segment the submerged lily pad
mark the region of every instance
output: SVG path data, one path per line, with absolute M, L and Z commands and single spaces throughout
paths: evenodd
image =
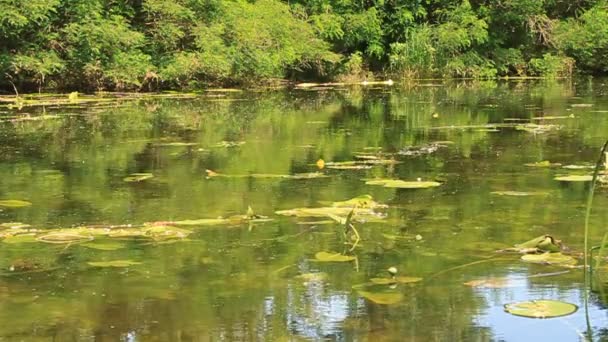
M 12 208 L 16 208 L 27 207 L 32 205 L 32 203 L 27 201 L 21 200 L 0 200 L 0 207 Z
M 151 173 L 133 173 L 128 176 L 124 178 L 123 177 L 123 181 L 128 182 L 139 182 L 153 178 L 155 176 Z
M 565 182 L 588 182 L 592 181 L 593 177 L 590 175 L 570 175 L 568 176 L 561 176 L 555 177 L 555 180 Z
M 92 262 L 88 262 L 89 265 L 97 267 L 117 267 L 119 268 L 132 266 L 141 264 L 141 262 L 137 262 L 130 260 L 114 260 L 112 261 L 106 261 Z
M 436 187 L 441 185 L 441 183 L 432 181 L 407 181 L 392 179 L 374 179 L 368 180 L 366 182 L 367 185 L 378 185 L 389 188 L 417 189 L 428 188 Z
M 553 300 L 535 300 L 531 301 L 507 304 L 504 307 L 505 311 L 511 314 L 531 318 L 552 318 L 570 315 L 578 310 L 577 306 L 573 304 L 565 302 Z
M 358 291 L 359 295 L 377 304 L 387 305 L 396 304 L 404 299 L 404 294 L 397 292 L 378 292 L 362 291 Z
M 347 262 L 352 261 L 356 259 L 356 257 L 332 252 L 326 252 L 322 251 L 315 254 L 315 259 L 320 262 Z
M 548 252 L 541 254 L 527 254 L 522 256 L 521 259 L 526 262 L 535 263 L 554 265 L 563 266 L 571 266 L 577 263 L 576 259 L 570 256 L 557 252 L 555 253 Z

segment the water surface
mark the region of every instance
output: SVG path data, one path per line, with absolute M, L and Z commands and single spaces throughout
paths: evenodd
M 582 302 L 582 269 L 523 263 L 517 255 L 498 255 L 496 251 L 547 233 L 561 240 L 575 253 L 582 250 L 582 231 L 588 183 L 567 183 L 554 180 L 557 175 L 590 171 L 531 167 L 524 164 L 545 161 L 567 165 L 593 164 L 608 133 L 608 87 L 602 80 L 555 82 L 428 83 L 411 86 L 215 93 L 174 99 L 169 97 L 128 99 L 97 103 L 0 109 L 0 199 L 28 200 L 32 206 L 19 208 L 0 207 L 0 223 L 21 222 L 45 230 L 84 226 L 104 227 L 244 215 L 249 209 L 274 221 L 183 227 L 193 232 L 184 240 L 121 239 L 126 248 L 107 251 L 88 248 L 80 244 L 0 243 L 0 340 L 80 340 L 170 341 L 242 340 L 287 341 L 310 340 L 365 341 L 369 340 L 450 341 L 577 341 L 587 329 Z M 339 224 L 302 224 L 331 218 L 298 218 L 275 215 L 275 211 L 303 207 L 319 207 L 367 194 L 388 207 L 376 209 L 384 219 L 354 223 L 362 239 L 351 254 Z M 562 300 L 582 306 L 574 315 L 550 319 L 529 319 L 505 314 L 503 304 L 534 299 Z M 399 302 L 387 306 L 365 299 L 355 286 L 375 277 L 386 277 L 388 267 L 397 267 L 399 275 L 424 278 L 420 283 L 372 287 L 367 290 L 401 295 Z M 317 162 L 353 161 L 361 154 L 382 156 L 400 162 L 358 170 L 319 169 Z M 608 189 L 599 189 L 594 200 L 591 241 L 599 244 L 608 219 Z M 588 314 L 595 339 L 607 338 L 606 304 L 597 290 L 592 295 Z M 366 178 L 439 181 L 440 187 L 412 190 L 366 185 Z M 357 256 L 356 262 L 323 263 L 313 260 L 319 251 L 332 251 Z M 494 277 L 506 278 L 508 287 L 475 289 L 462 283 Z M 142 263 L 125 268 L 93 268 L 88 261 L 129 260 Z M 307 179 L 263 177 L 254 175 L 292 175 L 319 171 L 328 177 Z M 138 182 L 124 182 L 132 173 L 151 173 L 154 177 Z M 532 122 L 543 126 L 538 130 L 519 130 L 514 124 Z M 495 191 L 535 192 L 534 196 L 500 196 Z M 238 177 L 208 177 L 207 170 Z

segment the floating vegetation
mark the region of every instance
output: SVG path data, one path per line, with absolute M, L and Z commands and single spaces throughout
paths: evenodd
M 387 165 L 394 165 L 400 163 L 400 162 L 393 159 L 381 159 L 377 157 L 368 156 L 360 160 L 352 161 L 330 162 L 326 162 L 322 159 L 319 159 L 315 164 L 319 169 L 328 168 L 326 169 L 345 170 L 365 170 L 370 169 L 374 166 Z
M 214 147 L 225 148 L 232 148 L 241 146 L 245 144 L 247 142 L 243 141 L 222 141 L 214 145 Z
M 557 125 L 545 124 L 539 124 L 530 123 L 526 124 L 523 124 L 515 126 L 515 129 L 520 131 L 524 131 L 536 134 L 540 134 L 549 132 L 561 129 L 561 126 Z
M 322 251 L 315 254 L 315 260 L 319 262 L 348 262 L 356 260 L 356 256 L 345 255 L 340 253 L 330 252 L 326 252 Z
M 302 180 L 322 178 L 327 178 L 328 176 L 324 174 L 319 172 L 305 173 L 296 174 L 292 175 L 274 174 L 256 174 L 258 173 L 250 174 L 235 174 L 231 175 L 227 174 L 222 174 L 208 169 L 206 170 L 207 178 L 223 177 L 226 178 L 240 178 L 275 179 L 281 179 Z
M 106 267 L 122 268 L 141 264 L 141 262 L 137 262 L 130 260 L 114 260 L 112 261 L 106 261 L 88 262 L 89 266 L 108 268 Z
M 507 278 L 501 277 L 497 278 L 490 278 L 474 280 L 463 283 L 464 285 L 476 288 L 504 288 L 509 286 L 509 282 Z
M 570 106 L 574 108 L 590 108 L 594 106 L 594 104 L 586 103 L 580 103 L 576 104 L 571 104 Z
M 21 200 L 15 200 L 11 199 L 9 200 L 0 200 L 0 207 L 11 208 L 18 208 L 27 207 L 32 205 L 32 203 L 27 201 Z
M 352 210 L 353 212 L 353 219 L 359 221 L 373 221 L 382 220 L 386 217 L 382 214 L 375 211 L 369 208 L 337 207 L 332 207 L 306 208 L 299 208 L 276 211 L 277 215 L 301 217 L 329 217 L 333 219 L 336 217 L 345 217 L 349 215 Z
M 7 223 L 2 223 L 0 224 L 0 228 L 18 229 L 22 229 L 31 227 L 31 225 L 19 222 L 5 222 Z
M 420 180 L 416 181 L 406 181 L 394 179 L 365 179 L 367 185 L 378 185 L 389 188 L 415 189 L 419 189 L 436 187 L 441 185 L 441 183 L 433 181 L 424 181 Z
M 370 282 L 377 285 L 381 285 L 402 284 L 406 284 L 419 282 L 423 280 L 423 278 L 417 277 L 396 276 L 398 277 L 386 278 L 372 278 L 371 277 Z
M 152 178 L 155 176 L 151 173 L 133 173 L 128 176 L 124 178 L 123 177 L 123 181 L 128 182 L 139 182 L 147 180 Z
M 156 143 L 152 146 L 159 147 L 179 147 L 194 146 L 199 144 L 197 143 L 190 142 L 192 143 L 186 142 L 163 142 L 159 143 Z
M 95 240 L 95 241 L 86 242 L 79 245 L 81 246 L 92 249 L 106 251 L 112 251 L 125 248 L 127 246 L 123 243 L 122 243 L 114 241 L 99 241 Z
M 390 305 L 395 304 L 400 302 L 404 299 L 404 295 L 399 292 L 379 292 L 361 291 L 357 291 L 359 295 L 374 303 L 384 305 Z
M 305 283 L 317 282 L 321 282 L 328 278 L 328 274 L 324 272 L 316 272 L 312 273 L 307 273 L 301 274 L 295 277 L 294 279 L 300 280 Z
M 559 252 L 551 253 L 553 252 L 547 252 L 542 254 L 526 254 L 521 257 L 522 260 L 526 262 L 543 264 L 561 266 L 572 266 L 577 263 L 576 259 L 568 255 L 565 255 Z
M 565 302 L 553 300 L 534 300 L 532 301 L 522 302 L 507 304 L 504 307 L 505 311 L 511 314 L 524 317 L 533 318 L 541 318 L 539 319 L 559 317 L 570 315 L 578 310 L 577 306 L 573 304 Z
M 368 208 L 372 209 L 377 208 L 385 208 L 389 206 L 381 204 L 373 200 L 373 196 L 365 194 L 367 195 L 361 195 L 348 200 L 342 201 L 332 202 L 331 205 L 333 207 L 345 207 L 350 208 L 354 207 L 361 208 Z
M 561 240 L 556 240 L 553 236 L 545 234 L 520 244 L 515 245 L 515 248 L 520 252 L 528 253 L 543 252 L 557 252 L 561 251 L 562 247 Z
M 563 182 L 591 182 L 593 178 L 591 175 L 569 175 L 565 176 L 559 176 L 554 178 L 555 180 Z
M 507 196 L 514 196 L 518 197 L 533 196 L 546 196 L 550 194 L 546 192 L 531 192 L 511 191 L 495 191 L 490 193 L 494 195 Z
M 39 242 L 36 238 L 35 234 L 31 233 L 33 234 L 25 234 L 10 236 L 5 237 L 2 241 L 4 243 L 12 244 L 31 243 Z
M 540 121 L 545 120 L 553 120 L 568 119 L 572 119 L 576 117 L 572 114 L 571 115 L 565 116 L 550 116 L 534 117 L 530 119 L 532 120 L 536 120 Z
M 417 146 L 409 146 L 402 149 L 396 154 L 407 156 L 416 156 L 432 154 L 441 148 L 448 147 L 444 142 L 433 142 L 428 144 Z
M 94 239 L 94 237 L 89 235 L 84 235 L 76 233 L 62 232 L 54 232 L 48 234 L 42 235 L 37 237 L 36 240 L 41 242 L 55 244 L 77 243 L 81 242 L 90 241 Z
M 587 170 L 587 169 L 591 170 L 595 168 L 595 166 L 593 165 L 588 164 L 580 165 L 570 164 L 572 165 L 566 165 L 561 167 L 565 169 L 576 170 Z
M 325 167 L 328 169 L 343 170 L 365 170 L 370 169 L 373 167 L 369 165 L 329 165 Z
M 523 165 L 530 167 L 544 168 L 557 167 L 558 167 L 562 165 L 559 163 L 554 163 L 544 160 L 546 161 L 542 161 L 533 163 L 527 163 Z

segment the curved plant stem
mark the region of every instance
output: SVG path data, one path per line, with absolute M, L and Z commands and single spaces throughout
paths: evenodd
M 583 250 L 584 258 L 584 299 L 585 315 L 587 327 L 587 339 L 591 341 L 592 339 L 592 333 L 588 309 L 589 293 L 591 281 L 589 266 L 589 223 L 591 212 L 595 188 L 597 181 L 600 167 L 602 166 L 602 161 L 608 147 L 608 141 L 607 139 L 601 150 L 599 158 L 596 163 L 587 199 L 584 227 L 584 252 Z

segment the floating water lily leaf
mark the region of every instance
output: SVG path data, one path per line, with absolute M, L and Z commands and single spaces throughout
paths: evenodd
M 90 241 L 92 242 L 87 242 L 80 245 L 81 246 L 97 250 L 110 251 L 112 251 L 124 248 L 127 246 L 125 244 L 113 241 Z
M 554 238 L 554 237 L 545 234 L 533 239 L 523 243 L 515 245 L 516 248 L 523 249 L 533 249 L 535 248 L 539 250 L 551 252 L 559 252 L 561 249 L 561 241 Z
M 245 141 L 221 141 L 214 146 L 217 147 L 221 147 L 228 148 L 237 147 L 242 145 L 246 143 Z
M 92 262 L 88 262 L 89 265 L 97 267 L 127 267 L 141 264 L 141 262 L 137 262 L 130 260 L 115 260 L 113 261 L 106 261 Z
M 48 234 L 36 237 L 36 240 L 42 242 L 55 244 L 74 243 L 83 242 L 93 240 L 93 236 L 90 236 L 73 233 L 59 232 L 53 232 Z
M 539 161 L 541 162 L 529 163 L 524 164 L 525 166 L 532 167 L 546 168 L 549 167 L 557 167 L 562 165 L 559 163 L 552 163 L 549 161 Z
M 205 219 L 187 220 L 175 221 L 171 222 L 171 224 L 179 226 L 199 226 L 216 225 L 220 225 L 229 223 L 230 222 L 226 219 L 222 218 L 219 218 L 215 219 Z
M 403 300 L 404 298 L 403 294 L 398 292 L 379 292 L 361 291 L 357 291 L 361 296 L 377 304 L 388 305 L 395 304 Z
M 368 185 L 380 185 L 389 188 L 417 189 L 428 188 L 436 187 L 441 185 L 441 183 L 432 181 L 407 181 L 391 179 L 375 179 L 371 180 L 367 180 L 366 183 Z
M 355 207 L 360 208 L 372 208 L 387 207 L 374 201 L 372 195 L 361 195 L 348 200 L 343 201 L 333 202 L 331 204 L 332 207 L 351 208 Z
M 2 242 L 12 244 L 26 243 L 30 243 L 37 242 L 36 238 L 34 234 L 20 234 L 22 235 L 9 236 L 3 239 Z
M 567 176 L 563 176 L 555 177 L 555 180 L 559 181 L 568 182 L 588 182 L 592 181 L 592 176 L 590 175 L 571 175 Z
M 553 300 L 537 300 L 533 301 L 506 304 L 504 307 L 506 312 L 514 315 L 532 318 L 548 318 L 559 317 L 569 315 L 577 311 L 578 307 L 575 305 L 570 303 Z
M 571 104 L 571 107 L 576 108 L 588 108 L 593 107 L 593 104 L 587 103 L 580 103 L 576 104 Z
M 16 229 L 20 229 L 27 228 L 31 227 L 31 225 L 19 222 L 8 222 L 0 224 L 0 227 L 5 228 Z
M 139 182 L 153 178 L 155 176 L 151 173 L 132 173 L 127 177 L 123 178 L 123 181 L 128 182 Z
M 495 192 L 491 192 L 491 194 L 505 196 L 517 196 L 521 197 L 528 196 L 544 196 L 549 195 L 548 193 L 544 192 L 531 192 L 511 191 L 493 191 Z
M 276 211 L 275 213 L 279 215 L 301 217 L 331 217 L 336 216 L 341 217 L 345 217 L 354 209 L 351 207 L 321 207 L 319 208 L 298 208 L 287 210 Z M 384 219 L 384 216 L 368 208 L 355 208 L 353 212 L 353 218 L 357 220 L 376 221 Z
M 165 143 L 158 143 L 154 144 L 154 146 L 161 147 L 179 147 L 190 146 L 199 145 L 196 143 L 178 142 L 169 142 Z
M 593 169 L 596 167 L 593 165 L 587 164 L 589 165 L 576 165 L 573 164 L 569 165 L 562 166 L 563 169 L 578 170 Z
M 570 256 L 557 252 L 554 253 L 548 252 L 541 254 L 527 254 L 522 256 L 521 259 L 526 262 L 535 263 L 554 265 L 563 266 L 571 266 L 577 263 L 576 259 Z
M 371 278 L 370 281 L 371 282 L 378 285 L 387 285 L 399 283 L 403 284 L 410 283 L 415 283 L 423 280 L 424 279 L 419 277 L 415 277 L 397 276 L 399 277 L 391 278 Z
M 0 200 L 0 207 L 12 208 L 16 208 L 27 207 L 32 205 L 32 203 L 27 201 L 21 200 Z
M 509 283 L 507 278 L 488 278 L 486 279 L 482 279 L 469 281 L 464 283 L 464 285 L 472 287 L 481 288 L 501 288 L 508 287 Z
M 324 280 L 328 277 L 327 273 L 321 272 L 317 272 L 313 273 L 307 273 L 296 276 L 295 279 L 301 280 L 306 283 L 311 282 L 320 282 Z
M 361 170 L 370 169 L 373 167 L 369 165 L 327 165 L 326 167 L 327 169 L 344 170 Z
M 319 252 L 315 254 L 315 258 L 317 261 L 324 262 L 347 262 L 352 261 L 356 259 L 356 257 L 332 252 Z

